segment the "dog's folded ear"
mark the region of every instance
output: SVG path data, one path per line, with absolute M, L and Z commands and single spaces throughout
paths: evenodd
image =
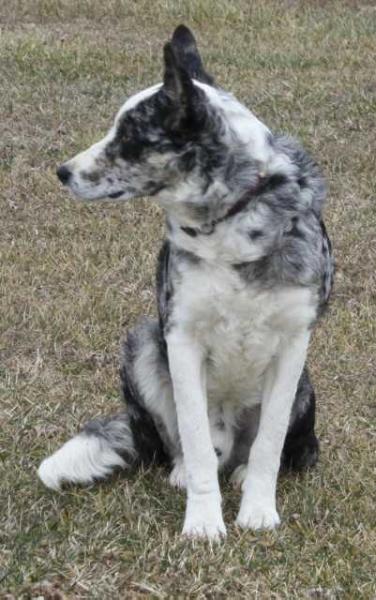
M 205 118 L 204 94 L 194 84 L 188 72 L 180 64 L 174 47 L 170 41 L 164 45 L 164 82 L 163 89 L 170 103 L 166 125 L 170 129 L 183 131 L 184 130 L 193 132 L 203 125 L 203 118 Z
M 205 71 L 200 54 L 199 53 L 195 39 L 191 31 L 184 25 L 179 25 L 174 31 L 171 42 L 178 64 L 188 73 L 190 77 L 207 84 L 213 84 L 213 78 Z

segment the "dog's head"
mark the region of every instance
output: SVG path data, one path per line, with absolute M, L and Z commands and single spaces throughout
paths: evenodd
M 89 200 L 106 198 L 124 200 L 140 196 L 158 196 L 167 207 L 176 197 L 194 204 L 196 196 L 201 198 L 211 186 L 221 187 L 220 180 L 236 176 L 231 171 L 235 166 L 234 156 L 239 154 L 242 165 L 247 162 L 248 178 L 267 160 L 268 148 L 268 130 L 255 116 L 230 95 L 215 87 L 211 76 L 206 73 L 192 33 L 182 24 L 175 31 L 171 41 L 164 46 L 164 78 L 162 83 L 149 88 L 135 95 L 125 102 L 115 119 L 114 125 L 103 139 L 59 167 L 57 173 L 59 178 L 77 197 Z

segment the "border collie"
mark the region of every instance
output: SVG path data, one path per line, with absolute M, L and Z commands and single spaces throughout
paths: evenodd
M 48 487 L 58 489 L 63 482 L 87 484 L 116 470 L 157 462 L 170 464 L 170 484 L 188 490 L 183 535 L 215 540 L 226 534 L 217 471 L 229 472 L 235 485 L 242 485 L 242 498 L 236 522 L 241 528 L 274 528 L 280 521 L 276 506 L 276 484 L 280 468 L 300 469 L 314 465 L 318 456 L 318 441 L 314 432 L 315 396 L 305 362 L 311 332 L 329 299 L 333 276 L 332 248 L 321 217 L 325 196 L 325 184 L 317 166 L 295 140 L 271 132 L 258 118 L 230 94 L 219 87 L 205 70 L 191 31 L 181 24 L 164 47 L 164 80 L 125 101 L 106 137 L 57 168 L 58 179 L 76 196 L 89 201 L 115 198 L 122 201 L 145 196 L 155 199 L 166 212 L 166 239 L 159 253 L 156 282 L 158 317 L 146 319 L 130 331 L 122 347 L 121 378 L 125 407 L 121 413 L 92 421 L 40 465 L 39 476 Z

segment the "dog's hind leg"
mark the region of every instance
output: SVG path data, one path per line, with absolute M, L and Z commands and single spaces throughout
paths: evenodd
M 315 393 L 309 377 L 308 368 L 304 367 L 298 386 L 291 413 L 288 431 L 284 443 L 283 451 L 281 457 L 281 471 L 294 470 L 300 470 L 314 466 L 318 460 L 319 450 L 319 443 L 314 431 L 315 421 Z M 231 481 L 236 488 L 240 488 L 244 481 L 247 470 L 247 455 L 257 432 L 259 417 L 257 406 L 250 413 L 242 417 L 242 427 L 239 426 L 236 434 L 237 442 L 234 454 L 230 463 Z
M 137 453 L 144 464 L 152 462 L 164 462 L 167 458 L 172 464 L 181 454 L 180 441 L 171 379 L 168 366 L 167 351 L 163 336 L 157 321 L 150 319 L 144 319 L 137 327 L 130 331 L 122 348 L 121 380 L 123 397 L 126 402 Z
M 315 423 L 315 393 L 309 377 L 308 369 L 305 367 L 300 379 L 290 418 L 290 422 L 288 432 L 285 441 L 281 461 L 281 467 L 284 471 L 288 469 L 299 470 L 314 466 L 318 460 L 319 450 L 319 443 L 314 431 Z
M 141 464 L 147 465 L 153 462 L 163 463 L 179 453 L 179 442 L 173 398 L 166 357 L 164 353 L 157 322 L 145 321 L 129 333 L 124 343 L 121 370 L 122 391 L 126 404 L 125 410 L 117 415 L 98 418 L 86 424 L 80 433 L 66 443 L 53 454 L 42 462 L 38 471 L 39 476 L 46 486 L 58 490 L 63 482 L 89 484 L 98 479 L 102 479 L 108 476 L 116 469 L 125 469 Z

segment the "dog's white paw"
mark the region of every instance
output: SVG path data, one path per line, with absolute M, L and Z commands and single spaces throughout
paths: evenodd
M 230 479 L 231 484 L 232 483 L 233 487 L 237 489 L 241 488 L 244 481 L 246 477 L 247 470 L 247 466 L 246 464 L 242 464 L 235 468 L 235 469 L 232 473 Z
M 226 536 L 226 528 L 222 518 L 218 519 L 213 518 L 205 519 L 202 517 L 198 516 L 195 518 L 186 519 L 184 525 L 182 535 L 189 538 L 196 539 L 207 539 L 211 541 L 218 542 L 224 537 Z
M 186 472 L 183 460 L 177 460 L 169 476 L 169 481 L 170 485 L 177 488 L 182 489 L 186 488 Z
M 244 529 L 251 529 L 255 530 L 262 529 L 273 529 L 280 524 L 280 519 L 278 513 L 273 505 L 267 503 L 263 504 L 253 501 L 249 498 L 246 502 L 242 501 L 240 510 L 236 522 L 237 525 Z
M 220 502 L 217 497 L 214 500 L 210 497 L 188 499 L 186 515 L 182 535 L 194 539 L 206 539 L 211 541 L 218 542 L 226 535 L 226 528 L 223 520 Z

